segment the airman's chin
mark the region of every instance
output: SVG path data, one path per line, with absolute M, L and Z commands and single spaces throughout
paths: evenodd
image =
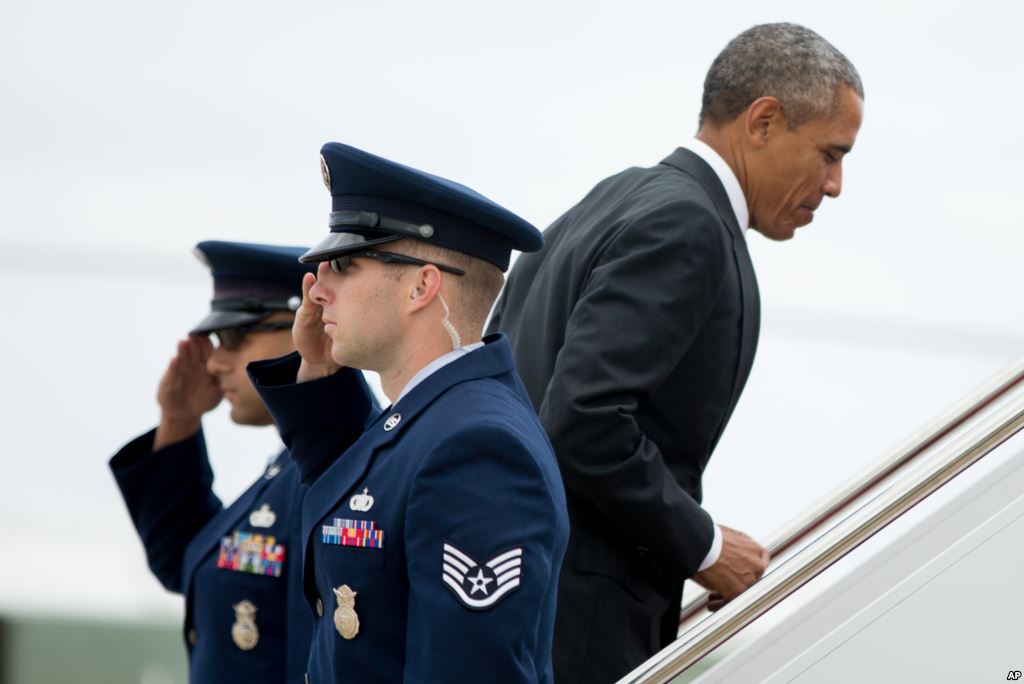
M 245 407 L 233 404 L 230 414 L 231 421 L 238 425 L 249 426 L 262 426 L 269 425 L 273 422 L 269 413 L 262 405 L 260 410 L 249 408 L 248 411 Z
M 346 355 L 344 348 L 341 347 L 338 342 L 333 342 L 331 350 L 331 356 L 333 361 L 343 367 L 351 367 L 352 364 L 347 353 Z

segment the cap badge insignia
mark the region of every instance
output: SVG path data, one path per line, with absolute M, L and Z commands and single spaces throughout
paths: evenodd
M 393 430 L 399 423 L 401 420 L 401 415 L 397 413 L 390 415 L 384 424 L 384 430 L 389 431 Z
M 501 553 L 483 563 L 479 563 L 467 554 L 447 541 L 443 545 L 442 580 L 463 605 L 472 610 L 485 610 L 491 608 L 500 600 L 519 587 L 522 570 L 523 547 L 517 547 Z
M 355 495 L 350 499 L 350 508 L 355 511 L 364 512 L 369 511 L 374 504 L 375 500 L 373 496 L 369 495 L 368 488 L 364 488 L 363 493 Z
M 253 527 L 268 528 L 272 527 L 276 520 L 276 514 L 270 508 L 269 504 L 265 503 L 257 510 L 252 512 L 249 517 L 249 522 Z
M 231 629 L 232 638 L 236 646 L 243 651 L 252 650 L 258 642 L 259 635 L 255 620 L 256 606 L 248 600 L 244 600 L 233 606 L 235 613 L 235 622 Z
M 354 608 L 356 593 L 347 585 L 341 585 L 340 587 L 333 589 L 338 605 L 334 614 L 334 622 L 336 629 L 341 637 L 348 640 L 352 639 L 358 634 L 360 625 L 358 616 Z
M 322 154 L 320 157 L 320 165 L 322 177 L 325 187 L 330 193 L 332 190 L 330 172 L 325 159 Z

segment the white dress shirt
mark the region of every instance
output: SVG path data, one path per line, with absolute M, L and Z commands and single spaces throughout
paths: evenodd
M 694 138 L 683 146 L 698 156 L 710 166 L 724 187 L 737 222 L 744 235 L 749 227 L 749 213 L 744 194 L 738 180 L 732 170 L 721 156 L 713 149 L 701 140 Z M 710 548 L 704 560 L 698 568 L 698 572 L 702 571 L 716 563 L 720 556 L 723 542 L 722 529 L 714 523 L 714 537 Z
M 724 187 L 738 224 L 744 233 L 749 227 L 749 212 L 744 194 L 738 180 L 732 170 L 721 156 L 711 147 L 697 138 L 694 138 L 682 146 L 697 155 L 710 166 Z

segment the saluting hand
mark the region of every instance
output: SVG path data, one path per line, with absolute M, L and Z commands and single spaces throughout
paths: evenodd
M 157 400 L 161 410 L 161 416 L 154 440 L 154 451 L 193 435 L 198 430 L 202 415 L 216 407 L 222 398 L 223 394 L 215 378 L 207 371 L 206 363 L 213 351 L 213 345 L 206 336 L 192 336 L 178 343 L 176 355 L 172 358 L 158 386 Z
M 335 362 L 331 354 L 332 340 L 324 331 L 322 306 L 316 303 L 309 293 L 316 282 L 316 276 L 310 272 L 303 275 L 302 288 L 302 303 L 296 313 L 292 330 L 293 340 L 302 360 L 296 381 L 301 382 L 327 376 L 336 372 L 341 366 Z

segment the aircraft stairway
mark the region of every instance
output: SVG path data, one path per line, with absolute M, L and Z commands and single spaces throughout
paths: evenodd
M 1024 365 L 1024 361 L 1006 370 L 859 477 L 830 496 L 775 537 L 768 546 L 774 557 L 763 579 L 715 613 L 708 612 L 706 592 L 684 601 L 679 639 L 621 680 L 630 683 L 710 683 L 979 682 L 1016 680 L 1024 668 Z

